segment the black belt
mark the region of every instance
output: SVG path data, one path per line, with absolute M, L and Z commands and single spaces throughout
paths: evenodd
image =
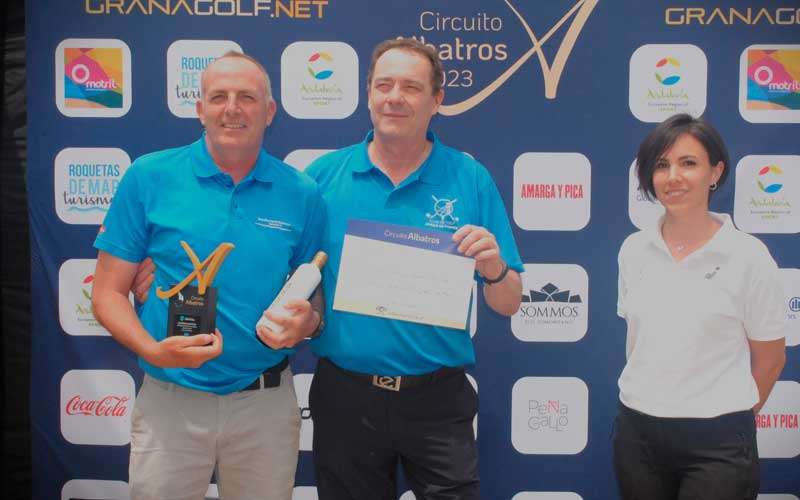
M 421 387 L 450 376 L 460 373 L 464 373 L 464 367 L 443 367 L 435 371 L 429 373 L 418 375 L 404 375 L 398 376 L 374 375 L 351 371 L 340 367 L 326 358 L 321 358 L 319 362 L 326 364 L 354 379 L 384 390 L 397 391 L 417 387 Z
M 282 361 L 266 370 L 250 384 L 241 390 L 243 391 L 254 390 L 258 390 L 264 388 L 272 388 L 280 386 L 281 372 L 288 366 L 289 362 L 288 355 Z

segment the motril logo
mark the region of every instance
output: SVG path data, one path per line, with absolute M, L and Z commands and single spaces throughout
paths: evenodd
M 122 40 L 110 39 L 65 39 L 57 47 L 55 53 L 55 94 L 56 106 L 62 114 L 72 117 L 120 117 L 127 113 L 131 105 L 131 55 L 129 47 Z

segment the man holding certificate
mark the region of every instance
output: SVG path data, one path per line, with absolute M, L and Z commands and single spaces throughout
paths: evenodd
M 323 277 L 327 307 L 325 332 L 311 343 L 320 359 L 309 395 L 314 424 L 314 458 L 319 499 L 383 500 L 395 499 L 395 472 L 398 460 L 417 498 L 428 500 L 479 499 L 477 452 L 472 426 L 478 399 L 463 370 L 474 363 L 475 356 L 467 325 L 470 292 L 475 274 L 490 308 L 507 317 L 517 311 L 521 298 L 521 263 L 502 200 L 486 168 L 467 155 L 444 145 L 427 128 L 443 99 L 443 68 L 434 50 L 410 38 L 384 41 L 374 51 L 368 75 L 368 105 L 373 126 L 363 142 L 321 157 L 305 171 L 318 182 L 328 209 L 328 230 L 322 247 L 330 256 Z
M 289 500 L 292 496 L 299 441 L 300 418 L 288 360 L 293 344 L 317 330 L 322 319 L 308 301 L 297 300 L 286 305 L 294 314 L 288 318 L 270 318 L 284 328 L 280 336 L 255 336 L 255 325 L 282 287 L 288 272 L 311 259 L 320 247 L 326 213 L 318 188 L 312 180 L 262 150 L 263 136 L 276 111 L 267 73 L 257 61 L 240 53 L 228 53 L 212 62 L 202 74 L 202 97 L 196 108 L 206 134 L 193 144 L 146 155 L 136 160 L 122 180 L 95 244 L 99 251 L 93 291 L 94 315 L 119 342 L 137 354 L 145 376 L 133 409 L 129 482 L 132 499 L 203 498 L 213 471 L 224 498 Z M 127 298 L 139 263 L 148 255 L 155 264 L 153 293 L 137 314 Z

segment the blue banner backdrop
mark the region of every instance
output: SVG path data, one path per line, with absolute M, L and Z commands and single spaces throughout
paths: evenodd
M 258 58 L 268 70 L 279 111 L 266 136 L 265 148 L 301 169 L 318 153 L 360 141 L 370 127 L 364 87 L 371 49 L 378 41 L 395 36 L 414 36 L 437 47 L 447 69 L 445 105 L 431 126 L 443 141 L 474 156 L 490 169 L 506 205 L 526 267 L 524 310 L 510 320 L 492 313 L 479 296 L 474 309 L 477 365 L 470 370 L 482 401 L 476 425 L 484 499 L 545 499 L 533 492 L 572 492 L 546 498 L 617 499 L 611 463 L 610 435 L 617 404 L 617 378 L 625 362 L 625 323 L 616 316 L 616 254 L 625 236 L 653 222 L 660 208 L 638 197 L 629 175 L 638 143 L 656 122 L 677 111 L 703 113 L 723 134 L 731 151 L 731 177 L 713 198 L 712 209 L 733 215 L 738 227 L 764 240 L 781 268 L 787 285 L 788 362 L 759 426 L 759 443 L 763 456 L 762 493 L 800 495 L 799 384 L 800 234 L 800 10 L 793 1 L 646 2 L 623 0 L 417 0 L 100 0 L 56 1 L 27 1 L 29 127 L 28 178 L 32 245 L 33 330 L 31 411 L 33 432 L 34 498 L 126 498 L 129 416 L 141 376 L 134 357 L 96 325 L 88 305 L 96 250 L 91 246 L 113 193 L 130 160 L 148 152 L 190 143 L 202 132 L 193 112 L 200 71 L 215 57 L 234 47 Z M 306 388 L 316 360 L 304 347 L 293 362 L 305 427 L 295 497 L 314 499 Z

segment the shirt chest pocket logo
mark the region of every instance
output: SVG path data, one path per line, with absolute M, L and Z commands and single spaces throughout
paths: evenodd
M 457 198 L 447 198 L 430 195 L 433 201 L 432 212 L 425 212 L 426 221 L 425 226 L 440 229 L 458 229 L 459 218 L 456 214 L 456 206 Z

